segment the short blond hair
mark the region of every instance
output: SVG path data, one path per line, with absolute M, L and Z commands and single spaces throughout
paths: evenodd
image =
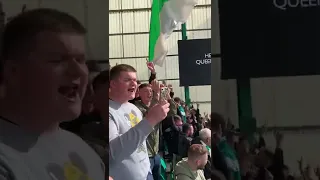
M 208 154 L 208 150 L 207 149 L 204 145 L 200 144 L 194 144 L 190 146 L 188 150 L 188 158 L 195 158 L 203 155 Z

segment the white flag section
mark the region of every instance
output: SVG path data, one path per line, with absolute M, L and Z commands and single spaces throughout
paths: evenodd
M 165 42 L 168 37 L 168 36 L 165 35 L 167 34 L 160 33 L 160 36 L 159 36 L 155 46 L 154 54 L 154 58 L 152 62 L 157 65 L 161 67 L 162 67 L 166 56 L 168 51 L 167 48 L 167 46 Z
M 149 61 L 151 61 L 158 66 L 162 67 L 166 56 L 168 51 L 166 41 L 170 36 L 174 29 L 175 29 L 180 25 L 186 22 L 198 0 L 153 0 L 151 16 L 150 28 L 149 43 Z

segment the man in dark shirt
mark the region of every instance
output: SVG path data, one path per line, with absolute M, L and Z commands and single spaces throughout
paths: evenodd
M 193 125 L 186 123 L 182 125 L 182 131 L 179 136 L 179 144 L 178 148 L 179 154 L 182 158 L 187 157 L 188 150 L 191 145 L 192 137 L 194 133 Z

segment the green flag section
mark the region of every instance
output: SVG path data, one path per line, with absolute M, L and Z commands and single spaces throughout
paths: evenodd
M 166 42 L 173 30 L 177 28 L 180 24 L 184 23 L 190 15 L 192 10 L 197 3 L 198 0 L 153 0 L 151 11 L 150 25 L 149 44 L 149 60 L 159 66 L 162 66 L 165 58 L 168 52 Z
M 167 179 L 167 175 L 166 168 L 167 168 L 165 160 L 162 158 L 161 159 L 161 167 L 160 171 L 161 173 L 160 174 L 161 180 L 166 180 Z
M 159 59 L 164 58 L 167 52 L 166 48 L 163 43 L 164 43 L 164 38 L 162 33 L 161 32 L 161 20 L 160 16 L 162 9 L 164 5 L 168 0 L 153 0 L 151 11 L 150 25 L 149 44 L 149 61 L 153 61 L 154 63 Z M 157 51 L 156 49 L 157 46 Z

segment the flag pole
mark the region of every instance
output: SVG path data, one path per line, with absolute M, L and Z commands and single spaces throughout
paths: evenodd
M 191 103 L 190 96 L 189 86 L 185 86 L 184 88 L 185 92 L 185 101 L 187 106 L 190 107 Z M 188 39 L 187 34 L 186 23 L 185 23 L 181 25 L 182 35 L 182 40 L 186 40 Z

